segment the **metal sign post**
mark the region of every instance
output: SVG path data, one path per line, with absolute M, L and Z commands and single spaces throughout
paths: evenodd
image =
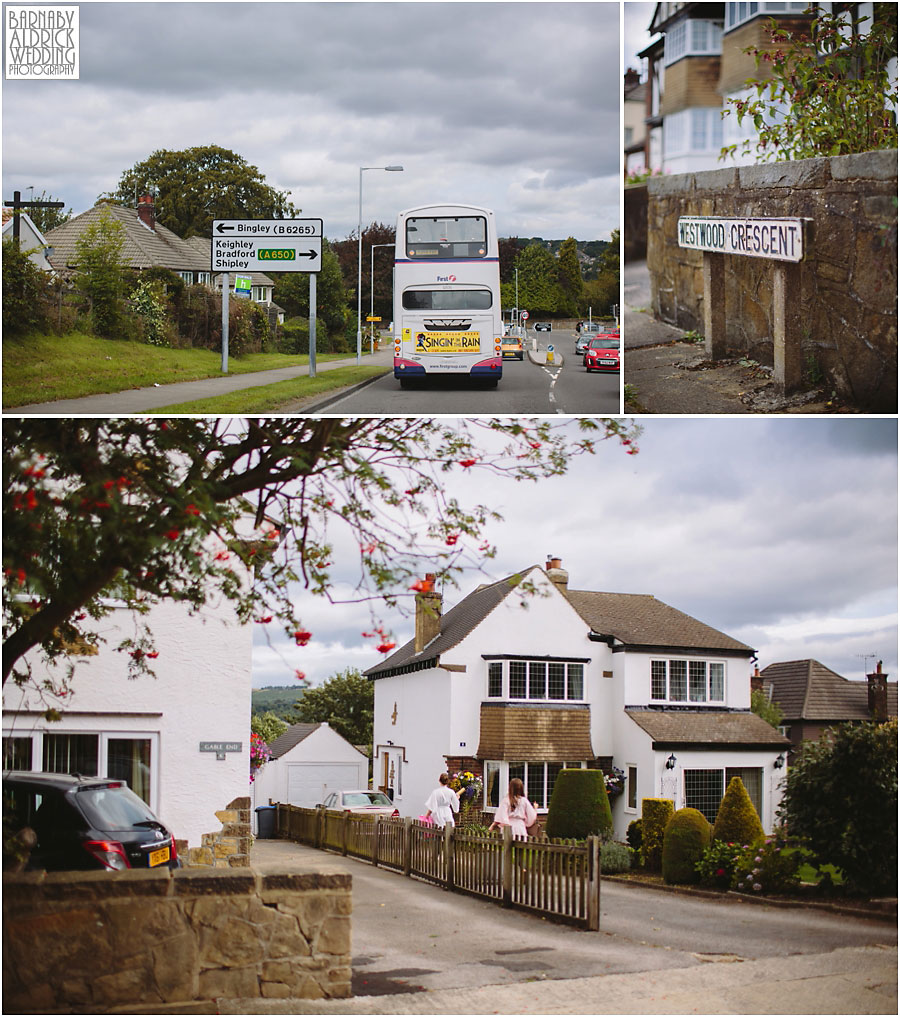
M 309 280 L 309 308 L 310 312 L 309 325 L 309 377 L 316 377 L 316 283 L 317 277 L 315 273 L 310 273 Z
M 222 277 L 222 343 L 221 370 L 223 374 L 227 373 L 228 367 L 229 316 L 229 291 L 230 287 L 229 278 L 229 274 L 226 270 Z

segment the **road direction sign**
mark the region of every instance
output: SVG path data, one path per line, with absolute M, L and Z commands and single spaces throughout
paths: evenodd
M 318 273 L 321 269 L 321 249 L 323 230 L 323 219 L 275 220 L 214 220 L 213 225 L 211 271 L 216 272 L 235 272 L 258 271 Z

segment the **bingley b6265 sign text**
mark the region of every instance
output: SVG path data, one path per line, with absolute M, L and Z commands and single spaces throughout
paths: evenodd
M 695 216 L 678 218 L 678 243 L 680 247 L 716 253 L 751 256 L 779 261 L 800 262 L 804 255 L 803 220 L 798 218 L 734 218 Z
M 320 271 L 323 224 L 321 219 L 303 219 L 299 220 L 217 220 L 213 222 L 211 271 L 245 272 L 249 270 L 262 271 L 316 273 Z

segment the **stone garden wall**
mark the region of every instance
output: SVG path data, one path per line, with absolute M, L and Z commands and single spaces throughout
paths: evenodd
M 166 1012 L 190 1012 L 177 1006 L 221 998 L 347 998 L 351 992 L 350 920 L 351 908 L 351 875 L 339 869 L 325 866 L 278 872 L 238 869 L 127 870 L 119 873 L 87 872 L 5 874 L 3 880 L 3 1010 L 7 1013 L 102 1013 L 145 1006 L 149 1013 L 166 1004 Z
M 856 406 L 878 412 L 896 411 L 897 351 L 897 151 L 880 152 L 766 164 L 651 178 L 648 182 L 648 262 L 654 315 L 685 330 L 703 331 L 702 253 L 677 247 L 677 219 L 683 215 L 801 217 L 812 220 L 806 260 L 802 263 L 800 292 L 792 295 L 800 305 L 803 321 L 803 360 L 810 385 L 825 384 Z M 729 350 L 772 365 L 772 264 L 761 258 L 728 256 L 726 260 L 726 339 Z

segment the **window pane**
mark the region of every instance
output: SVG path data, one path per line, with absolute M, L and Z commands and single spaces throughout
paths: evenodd
M 452 258 L 486 258 L 486 220 L 482 217 L 463 217 L 425 218 L 408 218 L 406 228 L 406 239 L 407 257 L 414 259 L 433 258 L 443 259 Z
M 657 700 L 665 700 L 667 697 L 667 661 L 651 661 L 651 698 Z
M 526 696 L 526 666 L 524 661 L 510 661 L 509 684 L 509 694 L 510 698 L 520 698 L 524 699 Z
M 545 767 L 543 763 L 529 763 L 527 767 L 526 797 L 537 807 L 545 807 L 544 794 L 544 787 Z
M 487 806 L 494 807 L 499 807 L 500 789 L 500 764 L 496 762 L 487 762 L 486 767 L 485 790 L 485 801 Z
M 548 698 L 556 700 L 560 700 L 565 698 L 565 665 L 561 663 L 550 663 L 548 666 Z
M 724 663 L 709 663 L 709 699 L 715 701 L 720 701 L 724 700 Z
M 687 662 L 680 660 L 669 660 L 669 667 L 670 684 L 669 693 L 669 699 L 675 701 L 683 701 L 687 700 Z
M 108 746 L 107 776 L 126 781 L 131 789 L 148 804 L 150 803 L 150 767 L 151 739 L 117 739 L 109 738 Z
M 413 310 L 464 310 L 487 309 L 492 306 L 492 293 L 489 289 L 467 290 L 405 290 L 402 296 L 403 308 Z
M 542 662 L 529 662 L 529 699 L 546 699 L 546 664 Z
M 724 793 L 723 777 L 725 773 L 720 769 L 710 770 L 684 770 L 685 807 L 699 809 L 710 823 L 714 823 L 719 806 Z
M 78 773 L 88 776 L 98 776 L 98 735 L 90 735 L 44 734 L 43 739 L 43 763 L 42 768 L 45 772 L 68 773 Z
M 578 663 L 573 663 L 568 665 L 568 689 L 567 698 L 570 700 L 579 700 L 584 698 L 583 664 Z
M 508 764 L 508 780 L 510 781 L 515 778 L 522 780 L 525 784 L 526 768 L 525 762 L 512 762 Z M 502 794 L 506 794 L 508 790 L 508 786 L 501 788 Z
M 706 701 L 706 663 L 703 661 L 689 661 L 690 683 L 690 698 L 692 702 L 702 702 Z
M 489 669 L 488 696 L 492 698 L 502 697 L 503 689 L 503 664 L 500 662 L 490 662 Z
M 747 791 L 751 801 L 759 817 L 762 815 L 762 768 L 725 768 L 725 788 L 735 775 L 741 779 Z
M 627 803 L 629 808 L 636 808 L 637 804 L 637 768 L 629 765 L 627 775 Z
M 3 770 L 23 770 L 30 771 L 32 767 L 32 739 L 28 737 L 13 737 L 3 737 Z
M 556 779 L 559 773 L 564 767 L 565 763 L 547 763 L 547 805 L 549 808 L 549 802 L 552 796 L 553 788 L 555 785 Z

